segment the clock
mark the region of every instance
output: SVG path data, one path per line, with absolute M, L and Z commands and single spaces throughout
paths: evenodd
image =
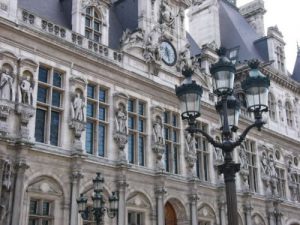
M 172 44 L 168 41 L 162 41 L 160 45 L 160 52 L 162 60 L 166 65 L 171 66 L 175 65 L 177 58 L 176 51 Z

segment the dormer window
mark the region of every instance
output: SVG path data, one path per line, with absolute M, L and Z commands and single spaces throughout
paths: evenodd
M 88 7 L 87 9 L 86 7 L 85 26 L 85 34 L 86 38 L 90 39 L 98 43 L 102 42 L 101 41 L 102 35 L 102 19 L 100 14 L 95 7 Z
M 279 45 L 276 49 L 276 53 L 277 59 L 278 69 L 283 72 L 285 71 L 285 58 L 283 48 L 280 46 Z

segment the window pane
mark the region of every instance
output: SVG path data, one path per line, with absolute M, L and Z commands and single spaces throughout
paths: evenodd
M 55 71 L 53 75 L 53 85 L 57 87 L 61 87 L 62 85 L 62 77 L 60 73 Z
M 87 116 L 89 117 L 93 117 L 94 115 L 94 104 L 90 102 L 88 102 L 87 105 Z
M 50 215 L 50 202 L 43 202 L 43 215 L 47 215 L 46 216 Z
M 177 142 L 177 133 L 174 129 L 173 134 L 173 142 Z
M 168 112 L 164 112 L 164 123 L 168 123 L 169 121 L 169 113 Z
M 201 178 L 201 172 L 200 174 L 201 164 L 201 153 L 197 153 L 196 169 L 197 177 L 200 178 Z
M 95 21 L 94 24 L 94 30 L 99 32 L 100 30 L 100 23 Z
M 46 111 L 41 109 L 37 109 L 36 112 L 35 130 L 35 140 L 38 142 L 44 142 L 45 134 L 45 125 L 46 115 Z
M 45 103 L 47 102 L 47 88 L 39 86 L 38 87 L 37 101 Z
M 91 27 L 91 19 L 87 17 L 85 19 L 85 26 L 87 27 Z
M 103 107 L 99 107 L 99 120 L 101 120 L 105 121 L 106 115 L 106 109 Z
M 38 221 L 39 220 L 35 219 L 30 218 L 29 221 L 28 225 L 38 225 Z
M 208 159 L 209 161 L 208 156 L 207 154 L 203 154 L 205 155 L 202 157 L 204 157 L 203 161 L 204 167 L 204 177 L 205 181 L 208 181 L 208 175 L 209 177 L 208 172 Z
M 38 79 L 39 81 L 47 83 L 48 79 L 48 69 L 43 67 L 40 67 L 39 70 L 39 77 Z
M 91 85 L 88 85 L 87 90 L 87 96 L 90 98 L 94 98 L 95 87 Z
M 99 93 L 99 101 L 104 102 L 106 102 L 106 90 L 104 90 L 100 88 Z
M 92 122 L 87 122 L 86 127 L 86 153 L 91 154 L 93 153 L 93 139 L 94 127 Z
M 56 145 L 57 147 L 58 143 L 59 127 L 59 125 L 60 116 L 59 112 L 52 111 L 51 114 L 51 119 L 50 136 L 50 144 L 52 145 Z
M 174 153 L 173 159 L 174 157 L 174 173 L 177 174 L 178 174 L 178 154 L 177 147 L 174 147 L 173 151 L 174 149 L 173 155 Z
M 38 207 L 37 209 L 38 205 L 38 201 L 34 200 L 30 200 L 30 209 L 29 210 L 31 215 L 37 215 L 37 211 Z
M 42 225 L 50 225 L 50 221 L 48 220 L 42 220 Z
M 169 147 L 168 143 L 165 147 L 165 168 L 168 173 L 169 171 Z
M 143 103 L 139 103 L 139 115 L 144 115 L 144 104 Z
M 134 112 L 134 100 L 128 100 L 128 111 L 130 112 Z
M 91 39 L 92 33 L 88 30 L 86 30 L 85 33 L 85 37 L 89 39 Z
M 173 126 L 177 127 L 177 116 L 175 115 L 173 115 Z
M 61 105 L 60 102 L 61 96 L 60 92 L 54 91 L 53 90 L 52 97 L 52 105 L 58 107 L 62 106 Z
M 141 119 L 139 119 L 139 121 L 138 128 L 139 132 L 144 132 L 144 121 Z
M 105 126 L 103 125 L 99 125 L 98 128 L 98 155 L 100 156 L 104 156 L 105 148 Z
M 96 34 L 95 32 L 94 37 L 94 41 L 96 42 L 100 42 L 100 34 Z
M 134 135 L 132 134 L 131 133 L 128 137 L 128 159 L 129 163 L 134 163 L 134 146 L 135 148 L 134 143 Z
M 86 14 L 91 15 L 91 11 L 92 11 L 91 7 L 87 7 L 89 8 L 86 8 Z
M 128 128 L 130 129 L 134 129 L 134 117 L 130 116 L 128 118 Z
M 168 140 L 169 140 L 169 129 L 167 128 L 164 129 L 165 133 L 165 139 Z
M 138 154 L 139 160 L 139 165 L 144 166 L 144 137 L 140 136 L 139 139 L 139 144 L 138 142 L 139 146 L 138 152 L 139 156 Z

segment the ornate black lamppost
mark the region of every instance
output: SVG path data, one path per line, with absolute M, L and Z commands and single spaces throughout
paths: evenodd
M 200 116 L 201 100 L 203 91 L 202 87 L 192 80 L 193 71 L 189 69 L 184 69 L 183 74 L 186 78 L 180 87 L 176 87 L 176 94 L 181 102 L 182 119 L 188 121 L 188 128 L 185 129 L 193 135 L 195 133 L 201 133 L 214 147 L 221 148 L 224 155 L 224 164 L 218 167 L 219 173 L 223 174 L 226 188 L 227 212 L 229 225 L 238 225 L 237 200 L 236 194 L 235 175 L 240 169 L 240 164 L 234 163 L 232 156 L 233 150 L 242 143 L 250 130 L 255 127 L 260 130 L 264 123 L 262 120 L 262 113 L 268 111 L 268 91 L 270 84 L 270 80 L 259 71 L 259 60 L 254 60 L 249 63 L 250 71 L 248 76 L 242 83 L 242 87 L 246 95 L 247 105 L 249 111 L 254 113 L 255 122 L 246 128 L 235 142 L 232 138 L 232 133 L 237 131 L 238 122 L 240 110 L 240 104 L 233 95 L 234 80 L 236 71 L 235 67 L 226 57 L 226 49 L 220 48 L 217 52 L 220 58 L 216 64 L 213 64 L 210 70 L 212 75 L 214 92 L 218 97 L 219 101 L 216 105 L 216 109 L 220 115 L 221 121 L 222 142 L 217 142 L 209 135 L 204 131 L 196 127 L 196 119 Z
M 103 193 L 104 179 L 101 173 L 97 173 L 97 175 L 95 179 L 93 179 L 94 193 L 93 197 L 92 195 L 93 206 L 90 210 L 87 206 L 87 197 L 83 196 L 83 194 L 77 199 L 78 209 L 78 211 L 81 215 L 84 220 L 87 220 L 91 212 L 92 213 L 93 213 L 96 224 L 97 225 L 102 225 L 105 212 L 107 212 L 107 214 L 110 218 L 114 218 L 117 214 L 118 210 L 118 198 L 115 192 L 113 192 L 111 196 L 109 198 L 109 207 L 108 209 L 105 205 L 105 201 Z

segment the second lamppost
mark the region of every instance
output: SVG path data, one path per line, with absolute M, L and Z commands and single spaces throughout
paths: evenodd
M 93 183 L 94 193 L 92 197 L 93 205 L 91 208 L 87 207 L 87 203 L 88 199 L 82 194 L 81 195 L 77 200 L 78 207 L 78 211 L 81 215 L 81 216 L 84 220 L 88 220 L 88 219 L 91 213 L 92 214 L 96 223 L 96 225 L 103 225 L 105 213 L 111 218 L 113 218 L 117 215 L 118 209 L 118 198 L 115 192 L 113 192 L 111 196 L 109 198 L 109 207 L 108 209 L 105 205 L 105 201 L 103 192 L 104 188 L 104 179 L 101 173 L 97 173 L 97 175 L 95 179 L 93 179 Z
M 201 115 L 200 111 L 201 105 L 201 99 L 203 91 L 202 87 L 192 80 L 193 70 L 184 67 L 183 74 L 186 78 L 180 86 L 176 87 L 176 94 L 180 100 L 182 116 L 182 120 L 187 120 L 189 125 L 186 129 L 190 134 L 201 133 L 215 147 L 222 149 L 224 156 L 224 163 L 218 167 L 220 173 L 224 175 L 226 194 L 228 225 L 238 225 L 237 199 L 236 192 L 235 175 L 240 169 L 240 164 L 234 163 L 232 156 L 233 150 L 242 143 L 250 130 L 255 127 L 260 130 L 264 123 L 262 120 L 262 113 L 268 111 L 268 91 L 270 84 L 270 80 L 259 71 L 259 61 L 253 60 L 249 62 L 250 71 L 248 77 L 242 82 L 242 87 L 246 95 L 247 105 L 248 111 L 254 113 L 255 120 L 253 124 L 249 125 L 239 137 L 236 141 L 233 141 L 233 132 L 237 132 L 240 109 L 240 104 L 233 95 L 234 91 L 235 67 L 226 56 L 226 49 L 220 48 L 217 52 L 219 56 L 219 61 L 211 66 L 211 70 L 214 92 L 218 97 L 219 100 L 216 105 L 216 109 L 220 116 L 221 124 L 222 142 L 218 142 L 203 130 L 197 128 L 196 119 Z

